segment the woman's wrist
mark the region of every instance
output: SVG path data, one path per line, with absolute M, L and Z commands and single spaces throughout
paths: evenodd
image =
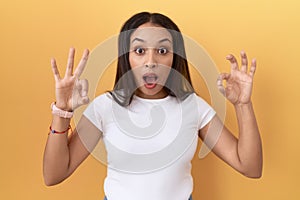
M 73 111 L 71 107 L 70 109 L 67 104 L 58 102 L 56 100 L 55 105 L 56 107 L 64 111 L 71 112 Z
M 53 102 L 50 107 L 51 107 L 52 113 L 54 115 L 64 118 L 72 118 L 73 116 L 73 112 L 68 111 L 61 109 L 59 108 L 61 107 L 57 107 L 55 102 Z
M 240 103 L 234 104 L 234 107 L 237 108 L 247 107 L 252 106 L 252 102 L 250 101 L 246 103 Z
M 63 131 L 59 131 L 55 129 L 51 126 L 49 127 L 50 131 L 48 134 L 48 135 L 51 134 L 63 134 L 68 133 L 71 128 L 71 132 L 72 130 L 71 125 L 69 125 L 68 128 Z
M 51 129 L 56 130 L 58 132 L 62 132 L 68 129 L 69 125 L 70 127 L 71 119 L 69 118 L 63 118 L 56 115 L 53 115 L 52 121 L 50 125 L 51 127 Z
M 239 113 L 243 115 L 247 115 L 253 111 L 253 106 L 251 101 L 248 103 L 240 104 L 234 105 L 234 106 L 236 113 Z

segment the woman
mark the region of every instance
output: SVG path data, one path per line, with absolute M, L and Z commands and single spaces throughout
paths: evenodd
M 46 185 L 55 185 L 69 177 L 91 152 L 100 139 L 103 139 L 107 151 L 108 169 L 104 184 L 105 199 L 112 200 L 154 200 L 166 199 L 179 200 L 192 199 L 193 180 L 191 174 L 191 161 L 196 150 L 197 142 L 191 138 L 195 135 L 208 142 L 207 144 L 215 154 L 239 172 L 248 177 L 259 178 L 262 172 L 262 150 L 260 136 L 253 109 L 251 99 L 254 72 L 256 68 L 256 61 L 252 60 L 249 72 L 246 54 L 241 51 L 241 67 L 239 67 L 236 58 L 230 54 L 226 58 L 231 62 L 231 73 L 220 74 L 217 84 L 218 88 L 234 106 L 238 120 L 239 130 L 239 135 L 238 139 L 226 128 L 210 106 L 200 97 L 195 94 L 191 83 L 182 36 L 176 24 L 167 17 L 157 13 L 142 12 L 133 16 L 123 24 L 119 38 L 119 56 L 114 90 L 99 96 L 86 109 L 76 128 L 68 139 L 68 133 L 73 110 L 89 102 L 87 95 L 88 85 L 87 80 L 79 80 L 88 58 L 88 49 L 84 53 L 82 58 L 73 74 L 74 48 L 70 49 L 65 77 L 61 78 L 54 59 L 51 62 L 56 84 L 56 103 L 52 105 L 53 120 L 51 124 L 44 155 L 44 179 Z M 220 128 L 221 132 L 216 143 L 212 143 L 208 131 L 210 125 Z M 87 138 L 84 145 L 79 133 Z M 225 87 L 221 84 L 224 79 L 227 83 Z M 136 122 L 142 126 L 134 125 L 131 121 Z M 149 112 L 158 106 L 158 110 Z M 115 151 L 120 149 L 124 151 Z

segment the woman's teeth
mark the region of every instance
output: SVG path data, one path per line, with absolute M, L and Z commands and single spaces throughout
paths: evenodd
M 157 80 L 157 76 L 155 75 L 145 75 L 144 77 L 143 75 L 143 80 L 148 84 L 154 84 Z
M 156 87 L 156 83 L 158 78 L 155 74 L 148 74 L 150 75 L 145 75 L 144 74 L 143 79 L 145 82 L 144 86 L 148 89 L 152 89 Z

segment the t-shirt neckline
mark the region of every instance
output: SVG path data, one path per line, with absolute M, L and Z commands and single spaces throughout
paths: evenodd
M 133 97 L 133 99 L 139 100 L 139 101 L 154 102 L 159 102 L 168 100 L 168 99 L 172 96 L 168 95 L 166 97 L 155 99 L 149 99 L 141 97 L 138 96 L 134 94 Z

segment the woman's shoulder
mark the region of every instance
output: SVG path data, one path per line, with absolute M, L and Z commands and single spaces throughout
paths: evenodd
M 206 102 L 206 100 L 199 95 L 194 92 L 190 94 L 189 95 L 186 99 L 195 100 L 201 102 Z
M 109 103 L 111 102 L 113 98 L 110 92 L 105 92 L 101 94 L 97 96 L 96 96 L 92 102 L 96 104 L 100 104 L 99 103 L 103 105 L 104 104 Z
M 192 100 L 193 100 L 198 103 L 196 104 L 201 107 L 211 107 L 209 103 L 202 97 L 199 95 L 195 93 L 191 93 L 193 94 L 190 94 L 189 98 Z

